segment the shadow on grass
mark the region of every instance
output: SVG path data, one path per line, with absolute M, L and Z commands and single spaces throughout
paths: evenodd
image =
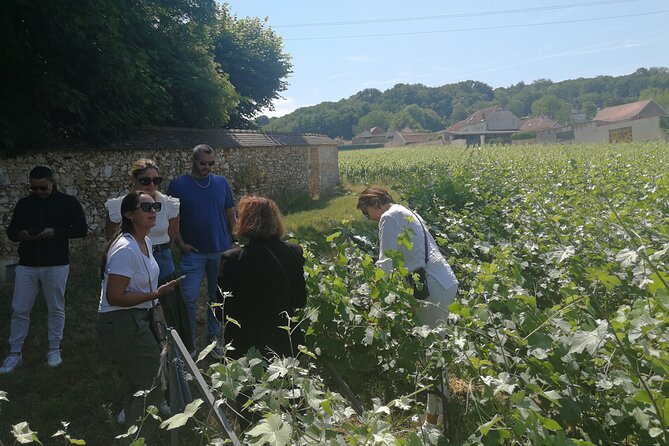
M 351 191 L 341 188 L 337 188 L 337 189 L 325 195 L 315 198 L 311 197 L 308 193 L 298 193 L 280 196 L 275 200 L 281 211 L 284 215 L 288 215 L 294 213 L 306 211 L 322 210 L 328 208 L 333 199 L 346 195 L 350 195 Z

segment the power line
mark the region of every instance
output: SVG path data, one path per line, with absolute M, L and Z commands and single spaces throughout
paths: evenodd
M 328 40 L 354 38 L 377 37 L 386 37 L 433 34 L 474 31 L 481 31 L 532 27 L 550 25 L 589 22 L 608 20 L 623 18 L 628 18 L 652 15 L 669 13 L 669 10 L 656 11 L 643 13 L 622 15 L 596 18 L 567 20 L 547 22 L 508 25 L 501 25 L 485 27 L 465 28 L 450 29 L 445 30 L 408 32 L 396 33 L 372 34 L 346 35 L 338 36 L 307 37 L 281 38 L 285 41 L 314 40 Z
M 601 0 L 591 2 L 539 7 L 488 11 L 465 13 L 411 17 L 374 19 L 351 21 L 329 22 L 304 23 L 280 25 L 273 25 L 273 28 L 323 27 L 334 26 L 359 25 L 419 21 L 445 19 L 475 17 L 502 15 L 557 10 L 582 7 L 634 2 L 640 0 Z

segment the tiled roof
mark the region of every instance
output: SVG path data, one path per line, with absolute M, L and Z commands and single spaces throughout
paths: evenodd
M 651 100 L 645 100 L 617 106 L 602 108 L 593 119 L 593 121 L 616 122 L 634 119 L 647 105 L 651 103 Z
M 374 136 L 369 130 L 364 130 L 354 137 L 359 138 L 370 138 Z
M 525 119 L 520 121 L 519 131 L 538 131 L 545 130 L 562 127 L 560 124 L 547 117 L 537 117 Z
M 385 130 L 377 126 L 370 128 L 369 131 L 372 135 L 380 135 L 385 134 Z
M 215 148 L 232 147 L 257 147 L 290 146 L 335 145 L 336 143 L 330 138 L 324 135 L 314 134 L 295 134 L 262 132 L 257 130 L 200 129 L 163 127 L 159 128 L 141 129 L 134 130 L 126 141 L 108 145 L 109 148 L 143 148 L 147 149 L 166 148 L 191 148 L 198 144 L 207 144 Z
M 493 106 L 478 110 L 465 119 L 454 124 L 445 130 L 447 132 L 457 132 L 463 127 L 484 121 L 492 114 L 497 111 L 502 110 L 501 106 Z

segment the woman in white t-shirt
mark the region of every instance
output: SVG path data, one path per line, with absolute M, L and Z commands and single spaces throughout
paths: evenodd
M 142 158 L 135 161 L 130 171 L 131 190 L 141 191 L 147 193 L 157 202 L 161 203 L 162 207 L 156 218 L 156 224 L 150 229 L 148 236 L 153 246 L 153 255 L 159 267 L 159 285 L 177 277 L 171 249 L 172 242 L 178 246 L 182 245 L 179 229 L 179 215 L 180 203 L 179 199 L 162 194 L 158 189 L 164 179 L 160 175 L 160 170 L 156 163 L 150 159 Z M 161 303 L 168 326 L 175 328 L 189 351 L 193 350 L 191 330 L 186 307 L 179 287 L 175 292 L 162 298 Z M 105 205 L 108 213 L 105 228 L 105 233 L 107 240 L 111 239 L 118 230 L 122 220 L 121 211 L 121 203 L 124 197 L 108 199 Z
M 155 381 L 160 362 L 160 348 L 150 328 L 151 309 L 159 304 L 159 298 L 168 294 L 178 285 L 179 280 L 172 280 L 158 287 L 159 268 L 152 252 L 152 243 L 147 236 L 150 229 L 155 226 L 157 217 L 163 208 L 160 202 L 155 202 L 149 194 L 139 191 L 130 193 L 123 198 L 120 209 L 122 217 L 120 232 L 110 242 L 104 257 L 101 271 L 102 281 L 101 294 L 98 312 L 98 333 L 104 349 L 117 365 L 126 385 L 124 412 L 126 420 L 134 424 L 144 415 L 145 398 L 132 396 L 138 391 L 154 389 L 146 395 L 146 405 L 159 405 L 163 397 Z
M 400 250 L 404 258 L 404 267 L 410 271 L 414 272 L 421 268 L 425 269 L 429 294 L 426 300 L 428 304 L 417 309 L 417 317 L 422 324 L 435 327 L 448 316 L 448 306 L 455 298 L 459 284 L 450 266 L 442 255 L 434 239 L 427 229 L 423 220 L 417 213 L 395 202 L 387 190 L 378 186 L 372 186 L 362 192 L 357 205 L 366 218 L 378 222 L 380 250 L 377 266 L 389 273 L 394 269 L 393 260 L 386 255 L 387 250 Z M 429 392 L 428 397 L 425 429 L 435 429 L 442 406 L 440 398 Z M 406 229 L 411 229 L 413 233 L 411 241 L 412 249 L 408 249 L 403 245 L 398 245 L 398 236 Z M 442 383 L 439 389 L 445 394 L 447 387 Z M 427 263 L 425 251 L 427 241 Z

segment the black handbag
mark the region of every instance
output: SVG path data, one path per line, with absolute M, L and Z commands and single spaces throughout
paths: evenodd
M 411 273 L 408 277 L 408 283 L 413 287 L 414 293 L 414 297 L 418 300 L 425 300 L 429 295 L 429 290 L 427 284 L 427 271 L 426 271 L 428 263 L 428 249 L 427 232 L 420 218 L 412 211 L 411 211 L 420 224 L 423 230 L 424 240 L 425 263 L 425 267 L 419 268 Z M 419 276 L 419 280 L 417 282 L 414 278 L 415 273 Z

